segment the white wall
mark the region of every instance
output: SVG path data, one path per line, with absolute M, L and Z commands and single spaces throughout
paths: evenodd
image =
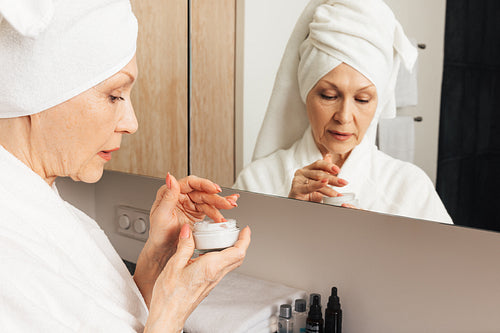
M 236 88 L 236 176 L 244 165 L 250 163 L 258 132 L 263 119 L 279 65 L 289 37 L 299 16 L 309 0 L 237 0 L 237 17 Z
M 277 70 L 286 44 L 297 19 L 309 0 L 296 0 L 292 1 L 280 0 L 238 0 L 237 43 L 236 136 L 236 175 L 251 159 L 256 139 L 265 113 Z M 420 116 L 424 119 L 422 123 L 416 123 L 416 134 L 415 163 L 423 169 L 434 182 L 436 177 L 439 118 L 444 38 L 444 25 L 446 0 L 386 0 L 387 4 L 391 7 L 405 29 L 408 36 L 416 39 L 420 43 L 425 43 L 428 48 L 419 51 L 419 70 L 418 74 L 419 106 L 403 109 L 400 114 L 405 115 Z

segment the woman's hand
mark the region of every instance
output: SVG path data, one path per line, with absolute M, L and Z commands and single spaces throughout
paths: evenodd
M 206 215 L 211 218 L 216 222 L 226 221 L 219 210 L 222 209 L 231 209 L 237 206 L 236 201 L 240 198 L 238 194 L 222 197 L 217 194 L 222 191 L 220 186 L 208 180 L 194 176 L 189 176 L 177 182 L 174 176 L 168 174 L 166 178 L 166 184 L 159 189 L 150 213 L 150 231 L 148 241 L 156 248 L 162 252 L 169 249 L 174 251 L 180 229 L 184 223 L 192 224 L 203 219 Z
M 234 246 L 219 252 L 208 253 L 195 259 L 191 259 L 194 251 L 194 241 L 190 226 L 185 224 L 181 229 L 178 240 L 177 251 L 170 259 L 159 276 L 154 286 L 150 308 L 150 312 L 144 332 L 150 333 L 155 332 L 180 332 L 189 316 L 196 307 L 228 272 L 241 265 L 250 242 L 250 231 L 249 227 L 244 228 L 240 233 L 239 239 Z
M 218 209 L 230 209 L 237 206 L 236 202 L 239 197 L 238 194 L 222 197 L 217 194 L 221 192 L 220 186 L 208 180 L 194 176 L 190 176 L 182 179 L 178 182 L 172 175 L 168 174 L 166 180 L 166 184 L 159 189 L 150 214 L 150 228 L 149 237 L 138 259 L 134 279 L 142 294 L 148 307 L 149 305 L 152 291 L 155 281 L 169 259 L 176 250 L 179 232 L 184 224 L 192 224 L 203 219 L 207 215 L 215 221 L 226 221 Z
M 341 187 L 349 183 L 345 180 L 337 177 L 340 171 L 339 167 L 333 163 L 331 154 L 326 154 L 324 158 L 296 171 L 292 183 L 291 189 L 289 193 L 289 198 L 299 199 L 307 201 L 322 202 L 323 196 L 334 197 L 342 195 L 326 185 Z

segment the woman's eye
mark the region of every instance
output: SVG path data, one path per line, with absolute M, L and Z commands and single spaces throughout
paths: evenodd
M 370 100 L 368 99 L 356 98 L 355 100 L 360 103 L 361 103 L 365 104 L 370 102 Z
M 321 98 L 325 99 L 326 100 L 334 100 L 338 97 L 335 95 L 331 95 L 321 94 Z
M 110 95 L 109 98 L 112 103 L 116 102 L 117 101 L 122 101 L 126 100 L 124 98 L 120 96 L 116 96 Z

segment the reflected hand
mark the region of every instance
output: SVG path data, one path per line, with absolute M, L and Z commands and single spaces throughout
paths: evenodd
M 340 171 L 339 167 L 333 163 L 331 154 L 326 154 L 322 160 L 318 160 L 311 164 L 303 168 L 296 171 L 293 179 L 291 189 L 289 193 L 289 198 L 299 199 L 301 200 L 317 202 L 322 202 L 323 196 L 334 197 L 341 195 L 341 194 L 326 185 L 330 185 L 340 187 L 347 185 L 347 181 L 338 177 L 337 176 Z
M 144 332 L 180 332 L 184 326 L 184 322 L 196 307 L 225 275 L 232 270 L 241 265 L 250 242 L 250 230 L 248 226 L 240 232 L 239 240 L 231 247 L 219 252 L 212 252 L 191 260 L 194 250 L 194 240 L 189 225 L 183 225 L 179 236 L 177 250 L 168 262 L 156 281 L 153 291 L 149 315 Z

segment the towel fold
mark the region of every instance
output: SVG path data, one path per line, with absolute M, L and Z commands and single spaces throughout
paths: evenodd
M 394 158 L 412 163 L 414 162 L 415 142 L 415 133 L 413 116 L 398 116 L 392 119 L 381 119 L 379 123 L 378 132 L 378 145 L 380 150 Z
M 418 62 L 415 62 L 412 70 L 410 70 L 404 66 L 400 66 L 398 74 L 395 89 L 396 108 L 402 107 L 415 106 L 418 104 L 418 89 L 417 85 L 418 81 L 417 79 L 418 69 Z M 410 39 L 411 43 L 416 47 L 418 42 L 414 39 Z
M 189 333 L 214 333 L 229 332 L 233 333 L 256 332 L 274 332 L 276 327 L 276 314 L 281 304 L 291 304 L 296 298 L 305 298 L 307 292 L 276 283 L 262 280 L 238 273 L 233 272 L 228 274 L 200 304 L 186 321 L 184 332 Z

